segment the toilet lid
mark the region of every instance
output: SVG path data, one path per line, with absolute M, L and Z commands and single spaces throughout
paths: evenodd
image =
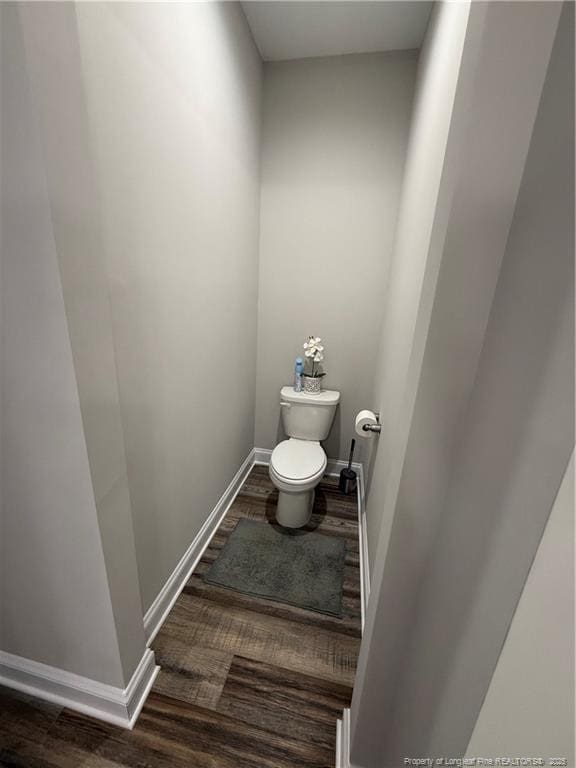
M 291 480 L 302 480 L 311 477 L 324 469 L 326 462 L 326 456 L 319 443 L 291 438 L 282 442 L 276 446 L 272 453 L 271 462 L 276 473 L 282 477 Z

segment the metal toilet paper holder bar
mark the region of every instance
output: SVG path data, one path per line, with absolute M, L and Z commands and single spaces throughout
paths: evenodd
M 362 430 L 365 432 L 370 432 L 380 434 L 382 428 L 379 422 L 380 414 L 375 411 L 375 415 L 378 423 L 376 425 L 370 424 L 366 424 L 362 425 Z

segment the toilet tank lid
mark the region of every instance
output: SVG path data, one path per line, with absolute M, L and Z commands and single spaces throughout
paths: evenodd
M 315 405 L 334 405 L 338 403 L 340 398 L 340 392 L 333 390 L 324 390 L 319 393 L 314 394 L 303 392 L 295 392 L 292 386 L 284 386 L 281 390 L 281 399 L 286 402 Z

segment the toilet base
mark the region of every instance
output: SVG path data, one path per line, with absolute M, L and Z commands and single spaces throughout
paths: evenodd
M 276 513 L 276 518 L 279 524 L 284 527 L 293 528 L 298 528 L 306 525 L 311 519 L 315 493 L 314 489 L 296 493 L 290 493 L 283 491 L 279 491 L 278 502 Z

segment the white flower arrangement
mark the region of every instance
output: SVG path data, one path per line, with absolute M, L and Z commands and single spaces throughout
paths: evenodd
M 303 347 L 305 351 L 305 366 L 304 375 L 314 378 L 318 378 L 323 376 L 326 374 L 316 365 L 323 361 L 324 357 L 323 353 L 324 349 L 321 343 L 322 339 L 319 337 L 309 336 L 306 342 L 304 342 Z

